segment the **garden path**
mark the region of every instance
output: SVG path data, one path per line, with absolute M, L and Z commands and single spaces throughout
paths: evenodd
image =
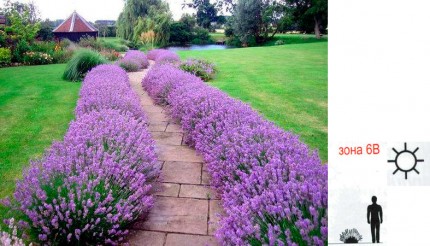
M 179 125 L 170 118 L 165 108 L 155 105 L 152 100 L 142 87 L 141 82 L 149 69 L 129 74 L 130 82 L 133 88 L 140 98 L 142 107 L 147 117 L 149 124 L 149 129 L 155 142 L 161 171 L 160 182 L 155 185 L 155 202 L 154 206 L 144 220 L 137 221 L 133 226 L 128 240 L 131 245 L 170 246 L 177 245 L 218 245 L 214 235 L 218 218 L 217 214 L 222 213 L 220 201 L 215 192 L 209 186 L 209 177 L 201 156 L 193 149 L 184 144 L 184 133 Z

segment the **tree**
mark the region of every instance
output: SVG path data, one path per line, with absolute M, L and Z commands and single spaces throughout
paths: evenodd
M 167 4 L 160 0 L 125 0 L 125 4 L 123 10 L 120 15 L 117 22 L 117 34 L 118 36 L 128 40 L 138 40 L 142 32 L 149 31 L 150 26 L 152 26 L 159 42 L 164 43 L 168 41 L 168 32 L 171 19 L 171 15 Z M 139 28 L 136 27 L 140 24 Z M 167 33 L 161 33 L 166 31 Z
M 155 34 L 155 42 L 160 46 L 167 44 L 169 39 L 170 23 L 172 18 L 167 4 L 159 0 L 127 0 L 123 12 L 121 13 L 117 22 L 117 35 L 125 39 L 132 40 L 138 43 L 141 39 L 141 34 L 152 30 Z
M 321 36 L 321 30 L 327 27 L 328 5 L 328 0 L 286 0 L 293 13 L 294 19 L 302 30 L 309 31 L 313 30 L 318 40 Z
M 261 13 L 262 5 L 260 0 L 240 0 L 236 7 L 233 15 L 234 19 L 233 27 L 234 33 L 240 40 L 243 46 L 248 46 L 251 44 L 256 42 L 260 35 L 260 27 L 262 23 L 262 18 Z
M 178 43 L 183 45 L 184 44 L 189 43 L 192 39 L 192 30 L 186 23 L 179 21 L 171 24 L 170 29 L 170 38 L 169 42 L 174 44 Z
M 53 31 L 52 23 L 48 18 L 40 23 L 40 29 L 37 34 L 37 37 L 45 41 L 50 40 L 52 40 L 54 36 L 52 31 Z
M 217 17 L 218 10 L 215 4 L 212 4 L 210 0 L 193 0 L 189 2 L 185 0 L 184 0 L 183 7 L 187 7 L 194 8 L 197 12 L 197 24 L 201 27 L 208 29 L 211 29 L 211 23 L 213 22 L 217 22 L 218 20 L 218 15 Z
M 227 26 L 232 26 L 234 35 L 238 37 L 244 46 L 247 46 L 254 43 L 263 43 L 269 38 L 274 36 L 282 26 L 282 23 L 287 23 L 290 18 L 290 15 L 286 8 L 286 5 L 276 0 L 239 0 L 234 7 L 232 23 L 227 23 Z
M 207 0 L 195 0 L 195 2 L 197 1 L 201 2 L 198 4 L 197 11 L 197 24 L 201 27 L 208 29 L 210 29 L 211 25 L 211 22 L 215 22 L 217 19 L 217 11 L 214 5 L 209 2 L 211 1 Z
M 37 9 L 32 3 L 28 4 L 25 4 L 17 2 L 12 2 L 8 0 L 5 4 L 5 6 L 1 11 L 6 15 L 7 21 L 5 29 L 5 32 L 1 32 L 2 37 L 0 38 L 12 52 L 12 62 L 21 62 L 23 53 L 29 51 L 31 42 L 34 42 L 36 36 L 40 28 L 40 23 L 35 21 L 39 19 L 37 15 Z

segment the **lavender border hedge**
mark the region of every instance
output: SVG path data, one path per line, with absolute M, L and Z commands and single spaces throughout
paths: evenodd
M 180 60 L 179 56 L 174 52 L 168 50 L 162 49 L 152 49 L 154 50 L 150 50 L 147 54 L 148 59 L 153 60 L 158 63 L 168 63 L 179 62 Z
M 151 183 L 158 175 L 160 171 L 156 167 L 156 159 L 154 143 L 148 131 L 143 112 L 139 107 L 139 100 L 132 90 L 126 72 L 115 65 L 101 65 L 90 71 L 84 80 L 76 110 L 76 120 L 72 121 L 62 142 L 55 142 L 42 158 L 32 162 L 30 168 L 24 172 L 24 180 L 18 181 L 16 190 L 14 194 L 16 203 L 12 205 L 14 209 L 18 209 L 29 222 L 30 231 L 43 244 L 119 244 L 128 232 L 127 226 L 143 213 L 148 211 L 153 206 L 153 198 L 150 193 Z
M 117 64 L 128 72 L 134 72 L 139 70 L 140 69 L 144 69 L 148 67 L 149 66 L 149 62 L 147 57 L 143 52 L 136 50 L 129 50 L 122 59 L 120 59 L 117 63 Z
M 221 194 L 226 216 L 222 218 L 216 236 L 223 245 L 323 245 L 327 243 L 327 165 L 322 165 L 316 151 L 310 151 L 309 147 L 300 141 L 298 136 L 283 130 L 263 118 L 249 106 L 227 95 L 219 90 L 206 85 L 199 78 L 168 65 L 156 65 L 148 73 L 141 84 L 156 102 L 170 105 L 172 116 L 181 122 L 182 127 L 187 134 L 187 142 L 203 155 L 212 179 L 211 184 Z

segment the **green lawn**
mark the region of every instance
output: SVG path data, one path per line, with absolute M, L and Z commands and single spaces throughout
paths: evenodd
M 0 177 L 0 199 L 12 194 L 15 186 L 15 180 L 21 178 L 23 168 L 29 165 L 29 160 L 41 156 L 46 148 L 50 146 L 53 140 L 61 140 L 70 122 L 74 116 L 73 112 L 76 104 L 81 83 L 65 82 L 61 77 L 65 68 L 65 64 L 54 65 L 2 68 L 0 70 Z M 6 211 L 0 205 L 0 220 Z
M 191 57 L 196 58 L 204 58 L 213 62 L 217 65 L 219 72 L 215 80 L 208 83 L 219 88 L 232 96 L 250 104 L 254 108 L 283 128 L 300 135 L 302 140 L 313 148 L 317 148 L 323 161 L 327 161 L 327 149 L 328 141 L 327 137 L 328 113 L 327 109 L 328 99 L 328 51 L 327 42 L 318 41 L 300 44 L 293 44 L 277 46 L 205 51 L 182 51 L 178 52 L 181 58 Z

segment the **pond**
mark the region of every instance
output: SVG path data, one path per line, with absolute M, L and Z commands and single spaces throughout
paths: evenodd
M 174 52 L 184 50 L 220 50 L 232 48 L 226 45 L 210 44 L 208 45 L 194 45 L 178 46 L 174 46 L 166 47 L 167 50 L 174 51 Z

